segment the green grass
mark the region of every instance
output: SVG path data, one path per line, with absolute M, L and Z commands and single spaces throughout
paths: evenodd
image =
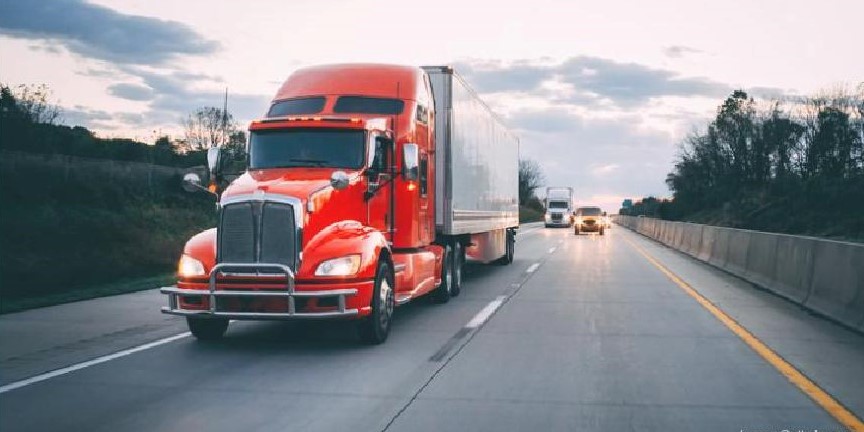
M 114 282 L 34 297 L 27 297 L 0 301 L 0 314 L 4 314 L 43 307 L 102 297 L 122 294 L 151 289 L 174 284 L 175 277 L 173 273 L 158 275 Z
M 154 179 L 153 184 L 122 178 L 103 178 L 94 169 L 74 169 L 67 173 L 35 165 L 25 170 L 0 170 L 0 190 L 4 204 L 0 209 L 0 311 L 18 310 L 149 288 L 168 280 L 165 275 L 173 272 L 185 242 L 193 235 L 216 224 L 213 199 L 205 194 L 187 194 L 181 191 L 179 177 Z
M 524 206 L 519 206 L 519 219 L 521 223 L 544 221 L 544 214 L 543 212 L 533 208 Z

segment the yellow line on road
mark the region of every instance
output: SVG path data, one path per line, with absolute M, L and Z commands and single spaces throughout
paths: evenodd
M 659 270 L 712 314 L 764 359 L 775 368 L 803 392 L 812 399 L 845 427 L 851 431 L 864 432 L 864 422 L 801 372 L 775 352 L 745 328 L 699 293 L 670 270 L 647 253 L 644 249 L 625 237 L 625 240 Z

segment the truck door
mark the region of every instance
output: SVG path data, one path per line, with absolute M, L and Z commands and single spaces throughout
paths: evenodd
M 421 151 L 419 163 L 419 197 L 418 202 L 419 212 L 418 237 L 422 244 L 428 244 L 432 242 L 434 237 L 432 213 L 433 209 L 429 207 L 431 200 L 429 164 L 430 164 L 429 156 L 425 151 Z
M 393 216 L 390 203 L 391 191 L 390 185 L 393 179 L 393 169 L 392 140 L 377 134 L 372 134 L 370 141 L 370 154 L 371 162 L 366 174 L 367 188 L 366 196 L 367 212 L 367 225 L 373 227 L 386 234 L 387 239 L 391 242 L 390 229 Z

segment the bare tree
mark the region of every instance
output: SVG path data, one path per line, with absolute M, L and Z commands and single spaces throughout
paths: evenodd
M 534 192 L 545 183 L 545 177 L 540 166 L 536 161 L 529 159 L 519 159 L 519 199 L 520 205 L 527 204 L 532 197 L 534 197 Z
M 185 152 L 225 146 L 232 142 L 231 138 L 237 131 L 237 125 L 231 114 L 219 108 L 206 106 L 198 109 L 181 122 L 185 129 L 184 138 L 180 141 L 178 150 Z
M 49 101 L 52 93 L 47 84 L 23 84 L 18 86 L 15 91 L 11 91 L 5 86 L 2 87 L 14 98 L 15 104 L 20 112 L 26 119 L 35 124 L 47 124 L 52 125 L 58 123 L 61 117 L 61 110 L 59 106 Z

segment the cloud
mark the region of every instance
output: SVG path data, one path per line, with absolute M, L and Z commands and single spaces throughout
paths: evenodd
M 177 56 L 211 54 L 221 47 L 217 42 L 206 39 L 185 24 L 148 17 L 123 14 L 111 9 L 77 0 L 32 1 L 0 0 L 0 33 L 15 37 L 40 40 L 56 43 L 79 55 L 124 64 L 163 64 Z
M 505 120 L 513 127 L 520 137 L 520 152 L 522 157 L 539 161 L 547 180 L 547 186 L 574 186 L 577 202 L 583 204 L 598 204 L 608 211 L 616 211 L 621 201 L 608 200 L 600 202 L 597 197 L 625 197 L 637 198 L 648 195 L 665 196 L 669 193 L 664 181 L 676 152 L 676 138 L 668 133 L 644 127 L 646 121 L 640 114 L 630 113 L 614 118 L 591 118 L 573 111 L 568 107 L 557 106 L 540 109 L 513 111 Z
M 620 168 L 620 165 L 616 163 L 609 163 L 605 164 L 594 164 L 591 169 L 591 173 L 595 176 L 601 176 L 610 174 Z
M 583 105 L 606 104 L 626 108 L 641 106 L 657 98 L 669 96 L 694 97 L 722 97 L 732 90 L 728 85 L 700 77 L 684 77 L 673 71 L 655 68 L 637 63 L 627 63 L 591 56 L 576 56 L 557 64 L 546 64 L 529 60 L 522 60 L 506 64 L 499 62 L 458 62 L 457 67 L 481 93 L 500 92 L 543 92 L 548 95 L 549 91 L 543 89 L 543 83 L 555 82 L 569 86 L 573 91 L 551 96 L 562 102 L 578 103 Z
M 108 89 L 109 93 L 120 98 L 136 101 L 148 101 L 154 99 L 153 91 L 150 87 L 134 84 L 121 83 L 109 86 Z
M 699 54 L 704 52 L 698 49 L 686 46 L 680 45 L 673 45 L 673 46 L 664 47 L 663 51 L 665 55 L 671 58 L 680 58 L 690 54 Z
M 89 76 L 104 77 L 112 77 L 117 80 L 138 81 L 138 84 L 128 83 L 111 84 L 107 89 L 111 95 L 128 100 L 146 102 L 148 108 L 139 112 L 116 112 L 110 114 L 101 110 L 94 110 L 79 106 L 65 110 L 66 125 L 80 125 L 102 130 L 160 130 L 180 132 L 182 120 L 197 109 L 204 106 L 213 106 L 221 108 L 224 102 L 224 83 L 220 77 L 189 72 L 181 70 L 165 69 L 156 70 L 146 67 L 125 65 L 112 70 L 87 70 L 84 74 Z M 269 105 L 270 96 L 265 94 L 228 93 L 228 109 L 241 128 L 245 128 L 247 122 L 262 115 Z

